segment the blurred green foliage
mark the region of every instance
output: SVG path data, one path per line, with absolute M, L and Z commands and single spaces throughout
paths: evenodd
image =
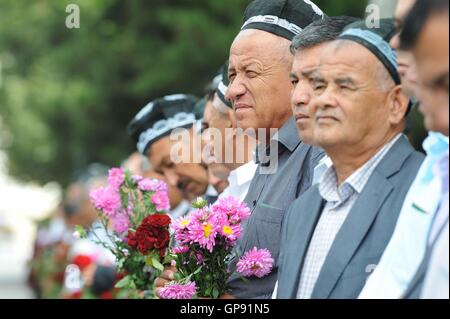
M 8 164 L 9 173 L 20 180 L 44 182 L 55 181 L 67 186 L 74 172 L 93 162 L 101 162 L 112 166 L 118 164 L 135 150 L 125 131 L 126 124 L 138 110 L 151 100 L 162 95 L 181 92 L 200 95 L 205 85 L 213 76 L 227 56 L 229 47 L 241 24 L 242 15 L 249 0 L 47 0 L 1 0 L 0 5 L 0 121 L 0 148 L 4 149 L 9 159 Z M 334 1 L 315 1 L 329 15 L 363 15 L 366 1 L 356 0 Z M 79 5 L 81 29 L 66 29 L 66 6 L 72 3 Z

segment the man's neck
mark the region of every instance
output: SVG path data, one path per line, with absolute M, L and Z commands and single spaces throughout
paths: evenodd
M 394 133 L 390 134 L 378 142 L 371 145 L 359 145 L 346 146 L 338 145 L 324 150 L 331 159 L 338 179 L 338 185 L 341 185 L 343 182 L 372 158 L 387 144 L 398 135 L 398 131 Z

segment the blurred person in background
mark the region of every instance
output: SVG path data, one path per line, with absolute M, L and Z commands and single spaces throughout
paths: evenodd
M 203 195 L 207 192 L 208 184 L 208 177 L 207 170 L 200 161 L 193 160 L 200 154 L 196 154 L 196 145 L 195 141 L 199 130 L 199 125 L 193 111 L 198 100 L 194 96 L 181 94 L 167 96 L 154 100 L 144 107 L 133 119 L 129 124 L 128 129 L 129 134 L 135 142 L 140 153 L 148 157 L 150 163 L 153 170 L 157 173 L 164 176 L 169 184 L 178 188 L 182 193 L 184 199 L 191 201 L 197 197 Z M 176 142 L 171 141 L 170 136 L 172 132 L 177 129 L 186 129 L 189 133 L 189 141 L 182 141 L 187 144 L 184 149 L 189 151 L 190 154 L 181 154 L 190 157 L 177 163 L 174 162 L 171 151 Z
M 92 164 L 88 168 L 76 181 L 69 186 L 66 192 L 64 203 L 64 208 L 66 220 L 69 228 L 73 230 L 75 226 L 81 226 L 87 230 L 87 239 L 74 238 L 67 253 L 67 263 L 76 265 L 79 269 L 80 273 L 80 287 L 84 289 L 88 288 L 91 293 L 95 296 L 101 296 L 102 294 L 112 290 L 116 281 L 115 258 L 113 254 L 104 245 L 112 245 L 110 238 L 109 229 L 105 230 L 99 218 L 98 213 L 91 203 L 89 195 L 92 190 L 101 187 L 106 186 L 108 169 L 104 165 Z M 73 289 L 66 284 L 63 290 L 64 297 L 70 297 L 79 294 L 82 290 L 77 289 L 77 286 Z
M 190 208 L 190 204 L 187 200 L 183 199 L 183 195 L 181 191 L 175 186 L 169 183 L 168 182 L 164 175 L 158 173 L 154 170 L 152 170 L 148 158 L 138 152 L 134 152 L 127 160 L 125 160 L 121 167 L 125 169 L 131 170 L 132 174 L 141 176 L 146 178 L 157 179 L 163 181 L 167 184 L 168 188 L 168 192 L 171 210 L 168 214 L 173 218 L 177 218 L 185 214 Z

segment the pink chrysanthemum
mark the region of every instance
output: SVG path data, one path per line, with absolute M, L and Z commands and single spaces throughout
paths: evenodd
M 113 168 L 109 170 L 108 182 L 111 189 L 118 191 L 122 185 L 125 179 L 125 174 L 122 168 Z
M 226 238 L 228 245 L 233 246 L 234 246 L 238 238 L 240 237 L 241 233 L 241 229 L 240 224 L 235 225 L 231 225 L 223 224 L 225 225 L 220 225 L 219 232 L 222 236 Z
M 160 294 L 161 299 L 184 299 L 182 300 L 192 299 L 196 293 L 196 287 L 195 282 L 190 282 L 189 284 L 183 285 L 175 283 L 170 283 L 163 288 L 161 289 Z
M 125 214 L 120 213 L 113 216 L 111 216 L 112 223 L 113 225 L 113 229 L 119 234 L 123 234 L 127 232 L 129 230 L 130 224 L 129 216 Z
M 216 236 L 218 232 L 218 227 L 215 222 L 214 218 L 208 218 L 203 222 L 193 219 L 188 227 L 188 233 L 187 237 L 190 241 L 191 245 L 197 243 L 202 248 L 206 249 L 212 253 L 213 249 L 216 244 Z
M 184 254 L 186 253 L 191 249 L 187 246 L 178 246 L 173 248 L 173 252 L 176 254 Z
M 230 223 L 234 224 L 239 223 L 247 219 L 250 215 L 250 210 L 245 203 L 241 202 L 236 198 L 232 196 L 219 199 L 217 204 L 212 207 L 213 212 L 223 214 L 228 216 Z
M 153 204 L 155 205 L 158 212 L 167 211 L 171 210 L 170 209 L 170 205 L 169 198 L 167 192 L 163 191 L 157 191 L 152 197 L 151 199 Z
M 178 244 L 182 245 L 186 244 L 190 241 L 188 237 L 188 227 L 191 223 L 191 219 L 189 218 L 185 218 L 181 217 L 183 218 L 179 218 L 174 222 L 172 223 L 171 228 L 174 234 L 175 240 L 176 240 Z
M 274 260 L 270 253 L 267 249 L 262 249 L 258 250 L 255 246 L 253 249 L 245 253 L 243 257 L 239 261 L 237 265 L 237 271 L 241 274 L 246 277 L 257 276 L 255 277 L 261 278 L 269 274 L 273 268 Z
M 111 216 L 115 214 L 119 210 L 121 206 L 121 198 L 119 194 L 114 189 L 107 187 L 108 188 L 101 187 L 101 188 L 94 190 L 90 192 L 90 198 L 92 203 L 96 209 L 100 210 L 106 214 L 106 215 Z
M 167 185 L 165 182 L 155 179 L 142 178 L 141 180 L 137 181 L 139 189 L 142 191 L 147 192 L 151 191 L 154 192 L 159 192 L 157 191 L 166 192 L 167 194 L 168 189 Z

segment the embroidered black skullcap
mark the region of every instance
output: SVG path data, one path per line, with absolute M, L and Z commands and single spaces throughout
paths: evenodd
M 376 22 L 371 22 L 375 25 L 369 28 L 365 20 L 360 20 L 351 24 L 345 28 L 343 32 L 338 38 L 341 39 L 352 40 L 362 45 L 372 52 L 382 63 L 388 71 L 396 84 L 400 84 L 401 80 L 398 71 L 397 56 L 395 51 L 391 47 L 389 43 L 392 38 L 396 33 L 396 28 L 393 19 L 381 19 Z
M 232 104 L 231 101 L 227 100 L 225 96 L 227 92 L 229 83 L 228 73 L 228 69 L 229 63 L 227 60 L 223 66 L 222 65 L 221 71 L 220 80 L 216 91 L 219 98 L 223 103 L 225 105 L 229 108 L 232 108 Z
M 198 100 L 194 95 L 176 94 L 163 97 L 155 100 L 146 105 L 133 119 L 128 126 L 128 133 L 135 142 L 139 152 L 145 155 L 152 143 L 170 134 L 174 129 L 181 128 L 187 128 L 193 126 L 196 122 L 196 117 L 194 113 L 194 109 Z
M 292 42 L 293 37 L 301 32 L 304 28 L 317 19 L 321 19 L 325 16 L 321 9 L 310 0 L 255 0 L 249 4 L 244 14 L 243 25 L 241 30 L 250 29 L 256 29 L 266 31 L 285 38 Z

